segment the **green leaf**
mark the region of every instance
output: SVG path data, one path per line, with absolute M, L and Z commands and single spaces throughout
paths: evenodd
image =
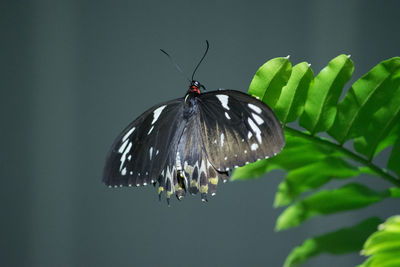
M 339 125 L 343 118 L 350 118 L 351 123 L 346 125 L 343 133 L 339 136 L 335 133 L 332 134 L 344 141 L 355 136 L 354 147 L 356 151 L 364 155 L 370 160 L 381 151 L 385 148 L 394 144 L 399 137 L 400 131 L 400 57 L 396 57 L 382 62 L 375 67 L 367 74 L 354 84 L 353 87 L 346 96 L 344 100 L 340 105 L 340 110 L 337 120 Z
M 396 233 L 400 233 L 400 216 L 398 215 L 394 216 L 393 216 L 387 219 L 385 223 L 379 226 L 379 230 L 383 231 Z
M 253 178 L 257 178 L 267 173 L 272 169 L 274 169 L 274 167 L 271 168 L 269 163 L 268 165 L 267 160 L 262 160 L 252 163 L 244 165 L 246 166 L 240 167 L 235 169 L 230 179 L 231 181 L 246 180 Z
M 319 215 L 325 215 L 343 211 L 362 208 L 380 201 L 384 198 L 389 196 L 389 192 L 384 192 L 382 193 L 374 191 L 363 185 L 355 183 L 351 183 L 337 189 L 329 190 L 322 190 L 288 207 L 277 219 L 276 230 L 283 230 L 297 226 L 304 221 L 312 217 Z
M 364 134 L 370 124 L 371 116 L 383 106 L 385 106 L 393 89 L 393 80 L 395 80 L 400 70 L 400 57 L 396 57 L 391 59 L 381 62 L 370 71 L 355 82 L 340 104 L 338 106 L 338 112 L 333 127 L 329 130 L 329 134 L 341 143 Z
M 392 149 L 391 155 L 389 159 L 387 167 L 392 170 L 397 174 L 398 178 L 400 178 L 400 138 L 398 138 L 395 143 Z
M 259 69 L 256 73 L 250 85 L 248 93 L 251 95 L 258 97 L 264 102 L 268 104 L 272 108 L 274 107 L 280 95 L 283 86 L 285 86 L 290 76 L 292 69 L 292 67 L 288 57 L 278 57 L 270 60 L 263 65 Z
M 389 188 L 389 195 L 394 198 L 400 198 L 400 188 L 398 187 L 391 187 L 393 188 Z
M 337 103 L 343 89 L 343 87 L 349 80 L 354 70 L 353 62 L 350 60 L 349 56 L 341 55 L 332 60 L 315 78 L 313 86 L 309 90 L 303 114 L 300 118 L 300 125 L 309 130 L 312 134 L 328 130 L 332 125 L 336 115 L 337 107 Z
M 322 144 L 314 142 L 311 140 L 292 135 L 286 130 L 286 135 L 287 148 L 280 154 L 276 157 L 268 159 L 267 163 L 272 162 L 274 166 L 279 166 L 279 168 L 289 171 L 285 180 L 280 183 L 275 197 L 274 206 L 276 207 L 288 205 L 296 199 L 302 193 L 319 187 L 333 179 L 341 179 L 356 176 L 362 172 L 357 168 L 351 165 L 345 160 L 346 156 L 332 147 L 327 147 Z
M 372 159 L 377 153 L 377 151 L 382 150 L 386 146 L 392 145 L 394 141 L 398 138 L 400 133 L 397 129 L 400 122 L 400 79 L 397 80 L 398 85 L 394 88 L 392 94 L 387 94 L 386 104 L 380 107 L 379 110 L 370 116 L 370 122 L 369 126 L 363 134 L 363 136 L 354 139 L 354 147 L 356 151 L 362 154 L 367 156 L 368 159 Z M 397 136 L 389 138 L 390 142 L 384 137 L 387 137 L 389 133 L 395 134 Z M 380 145 L 381 141 L 385 142 L 384 146 Z M 391 130 L 396 129 L 395 132 Z M 380 146 L 379 150 L 376 149 Z
M 301 168 L 298 168 L 290 172 L 286 177 L 285 181 L 281 182 L 275 197 L 274 206 L 278 207 L 287 205 L 293 202 L 301 193 L 318 188 L 328 182 L 333 178 L 337 179 L 340 178 L 346 178 L 356 176 L 360 173 L 359 171 L 338 157 L 326 157 L 322 160 L 305 166 Z
M 339 254 L 344 254 L 361 250 L 364 243 L 368 236 L 375 231 L 377 226 L 383 221 L 377 217 L 373 217 L 367 219 L 356 225 L 351 227 L 345 228 L 332 232 L 305 240 L 303 244 L 293 249 L 285 261 L 284 267 L 293 267 L 303 263 L 312 257 L 314 257 L 322 253 Z
M 375 150 L 374 156 L 378 155 L 381 151 L 395 143 L 399 136 L 398 136 L 400 132 L 400 123 L 397 123 L 391 128 L 389 133 L 383 139 L 376 143 L 378 143 L 378 144 Z
M 384 223 L 379 226 L 379 230 L 372 234 L 367 240 L 361 253 L 366 256 L 370 256 L 370 258 L 368 259 L 360 266 L 365 267 L 399 266 L 400 262 L 400 216 L 393 216 Z
M 303 62 L 298 64 L 293 67 L 292 72 L 286 86 L 282 90 L 279 99 L 274 108 L 276 114 L 283 124 L 294 121 L 302 114 L 308 91 L 313 82 L 314 76 L 309 64 L 307 62 Z
M 396 248 L 400 251 L 400 216 L 394 216 L 390 218 L 384 223 L 380 226 L 378 231 L 372 234 L 365 243 L 362 254 L 368 256 L 376 253 L 385 252 L 389 252 Z
M 395 257 L 391 254 L 380 254 L 380 255 L 372 257 L 369 258 L 366 262 L 362 264 L 357 266 L 358 267 L 399 267 L 400 265 L 400 259 L 399 257 Z
M 232 176 L 231 180 L 242 180 L 263 175 L 263 174 L 275 169 L 281 169 L 289 172 L 286 178 L 279 186 L 275 199 L 275 206 L 281 206 L 288 205 L 302 193 L 319 187 L 332 179 L 341 179 L 355 176 L 367 170 L 362 170 L 350 164 L 345 160 L 346 156 L 334 147 L 328 147 L 314 141 L 294 135 L 289 131 L 285 131 L 286 147 L 280 154 L 270 159 L 258 161 L 240 168 L 236 169 Z

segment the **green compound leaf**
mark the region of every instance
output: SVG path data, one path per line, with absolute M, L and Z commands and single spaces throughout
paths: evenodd
M 379 226 L 379 230 L 374 233 L 369 237 L 365 243 L 361 254 L 367 256 L 371 256 L 361 265 L 358 267 L 394 267 L 400 266 L 400 216 L 396 216 L 390 217 L 387 221 Z
M 363 185 L 355 183 L 351 183 L 337 189 L 329 190 L 322 190 L 288 207 L 277 219 L 276 230 L 283 230 L 297 226 L 309 218 L 319 215 L 325 215 L 350 210 L 362 208 L 382 200 L 390 195 L 389 191 L 381 192 L 376 192 Z
M 365 241 L 370 234 L 374 232 L 382 220 L 376 217 L 372 217 L 367 219 L 356 225 L 351 227 L 345 228 L 332 232 L 305 240 L 301 245 L 293 249 L 286 259 L 284 267 L 293 267 L 303 263 L 309 259 L 323 253 L 336 254 L 342 254 L 360 251 Z
M 358 176 L 361 172 L 380 176 L 394 183 L 399 183 L 386 175 L 385 170 L 377 168 L 370 169 L 370 162 L 362 158 L 327 139 L 325 143 L 321 144 L 322 138 L 305 133 L 299 136 L 300 132 L 289 127 L 285 127 L 286 145 L 281 154 L 273 158 L 250 164 L 236 170 L 233 175 L 233 180 L 242 180 L 251 177 L 257 177 L 275 169 L 280 169 L 288 171 L 287 177 L 279 186 L 274 205 L 279 206 L 288 205 L 303 193 L 321 186 L 333 179 L 339 179 Z M 315 94 L 310 93 L 317 88 L 329 95 L 335 94 L 335 99 L 332 103 L 332 95 L 326 103 L 330 106 L 337 102 L 337 97 L 341 89 L 338 83 L 344 85 L 345 81 L 350 77 L 353 70 L 353 64 L 347 56 L 341 55 L 332 60 L 325 69 L 320 72 L 314 83 L 310 76 L 312 72 L 307 63 L 301 63 L 293 67 L 288 83 L 280 91 L 274 88 L 275 92 L 280 95 L 274 109 L 279 118 L 284 122 L 290 122 L 298 117 L 304 108 L 304 96 L 308 95 L 308 102 L 315 98 Z M 357 96 L 358 92 L 370 91 L 362 87 L 369 86 L 376 88 L 385 88 L 385 86 L 377 86 L 378 82 L 387 81 L 387 76 L 397 77 L 398 68 L 397 57 L 381 63 L 355 83 L 350 91 L 346 96 L 343 103 L 348 102 L 349 95 Z M 387 136 L 378 142 L 375 151 L 378 152 L 394 143 L 398 138 L 400 127 L 396 127 L 396 123 Z M 265 63 L 263 75 L 267 75 L 265 70 L 274 66 L 280 70 L 287 59 L 279 58 Z M 388 168 L 395 170 L 400 165 L 395 163 L 399 158 L 397 145 L 392 153 Z M 348 131 L 347 125 L 339 124 L 340 120 L 336 119 L 335 131 L 331 129 L 329 133 L 332 135 Z M 343 113 L 343 108 L 338 112 L 350 118 L 349 112 Z M 263 90 L 257 92 L 260 98 L 264 97 Z M 268 79 L 264 87 L 267 88 L 270 83 Z M 321 110 L 329 110 L 321 106 Z M 293 137 L 294 132 L 299 138 Z M 323 81 L 324 77 L 330 82 Z M 360 164 L 355 164 L 355 159 Z M 376 82 L 364 82 L 372 80 Z M 364 118 L 364 115 L 356 118 Z M 258 80 L 259 86 L 262 81 Z M 273 74 L 280 72 L 276 70 Z M 322 86 L 328 84 L 332 86 Z
M 300 125 L 311 132 L 312 134 L 328 130 L 333 124 L 336 114 L 338 101 L 344 86 L 350 79 L 354 70 L 353 62 L 350 60 L 349 56 L 341 55 L 332 60 L 315 78 L 313 86 L 309 90 L 307 99 L 305 105 L 304 112 L 300 118 Z
M 288 82 L 286 86 L 282 88 L 278 102 L 276 104 L 274 109 L 277 116 L 281 121 L 284 124 L 295 121 L 303 112 L 304 106 L 309 89 L 312 84 L 314 77 L 313 71 L 311 69 L 309 63 L 303 62 L 298 64 L 293 67 L 291 75 Z
M 271 59 L 258 70 L 250 86 L 249 93 L 260 98 L 272 108 L 284 126 L 286 145 L 280 154 L 272 158 L 256 162 L 235 170 L 232 180 L 244 180 L 254 177 L 258 177 L 275 169 L 285 173 L 285 178 L 280 184 L 275 197 L 274 206 L 288 206 L 277 220 L 276 229 L 282 230 L 297 226 L 306 220 L 318 215 L 326 215 L 365 207 L 389 197 L 400 198 L 400 58 L 396 57 L 380 63 L 353 84 L 342 101 L 338 104 L 339 98 L 354 69 L 352 61 L 344 54 L 333 59 L 314 79 L 309 65 L 304 62 L 296 65 L 292 68 L 288 58 Z M 332 179 L 349 179 L 363 173 L 377 176 L 397 186 L 378 192 L 360 184 L 350 183 L 338 189 L 315 191 Z M 295 250 L 287 260 L 287 264 L 299 263 L 318 253 L 314 238 Z M 361 266 L 400 266 L 398 258 L 394 258 L 387 251 L 373 255 Z M 374 157 L 387 147 L 391 154 L 386 166 L 388 170 L 374 163 Z M 346 236 L 336 235 L 338 240 L 332 250 L 326 249 L 329 253 L 342 247 L 344 253 L 352 249 L 346 250 Z M 308 131 L 299 130 L 286 123 L 297 122 Z M 353 150 L 343 145 L 348 141 L 353 142 Z M 304 192 L 316 191 L 304 198 Z M 370 233 L 369 229 L 359 235 Z
M 266 103 L 272 108 L 274 107 L 280 95 L 281 90 L 283 86 L 287 83 L 290 76 L 292 70 L 292 66 L 289 60 L 289 57 L 281 57 L 279 58 L 275 58 L 270 60 L 263 65 L 259 69 L 256 73 L 250 85 L 248 93 L 251 95 L 259 97 L 262 101 Z

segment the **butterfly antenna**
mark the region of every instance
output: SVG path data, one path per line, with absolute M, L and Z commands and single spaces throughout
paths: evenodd
M 175 67 L 183 76 L 185 78 L 190 82 L 192 81 L 190 80 L 189 79 L 180 67 L 172 58 L 169 54 L 162 49 L 159 50 L 164 53 L 169 59 L 171 62 Z
M 193 70 L 192 79 L 193 81 L 194 77 L 194 76 L 198 68 L 204 59 L 207 53 L 209 48 L 209 43 L 207 39 L 206 41 L 206 49 L 201 59 L 197 65 L 194 71 Z

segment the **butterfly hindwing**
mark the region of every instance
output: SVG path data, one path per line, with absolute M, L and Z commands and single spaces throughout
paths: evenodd
M 200 125 L 204 146 L 210 162 L 218 171 L 228 171 L 236 167 L 245 165 L 247 163 L 270 157 L 280 152 L 285 143 L 282 128 L 278 120 L 268 106 L 261 101 L 247 94 L 238 91 L 230 90 L 221 90 L 202 94 L 198 97 L 200 120 Z
M 177 143 L 184 127 L 183 117 L 183 98 L 167 102 L 153 107 L 145 112 L 129 125 L 116 139 L 107 158 L 103 176 L 103 181 L 110 186 L 138 186 L 156 182 L 174 147 L 177 147 Z
M 182 177 L 186 189 L 192 194 L 201 193 L 201 197 L 203 201 L 207 200 L 206 196 L 208 192 L 213 196 L 216 192 L 216 188 L 219 180 L 222 179 L 226 182 L 227 176 L 227 172 L 219 173 L 209 161 L 203 142 L 201 134 L 199 110 L 195 110 L 192 116 L 186 121 L 185 129 L 179 142 L 177 154 L 177 165 L 179 165 L 182 171 Z M 178 190 L 177 192 L 178 199 L 181 194 Z

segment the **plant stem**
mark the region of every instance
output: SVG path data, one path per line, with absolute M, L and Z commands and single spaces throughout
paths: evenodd
M 388 173 L 386 170 L 382 169 L 366 159 L 347 149 L 341 145 L 332 142 L 321 138 L 315 135 L 311 135 L 287 126 L 284 126 L 284 130 L 296 136 L 298 136 L 329 147 L 332 147 L 340 151 L 350 158 L 368 167 L 384 179 L 399 187 L 400 187 L 400 180 Z

